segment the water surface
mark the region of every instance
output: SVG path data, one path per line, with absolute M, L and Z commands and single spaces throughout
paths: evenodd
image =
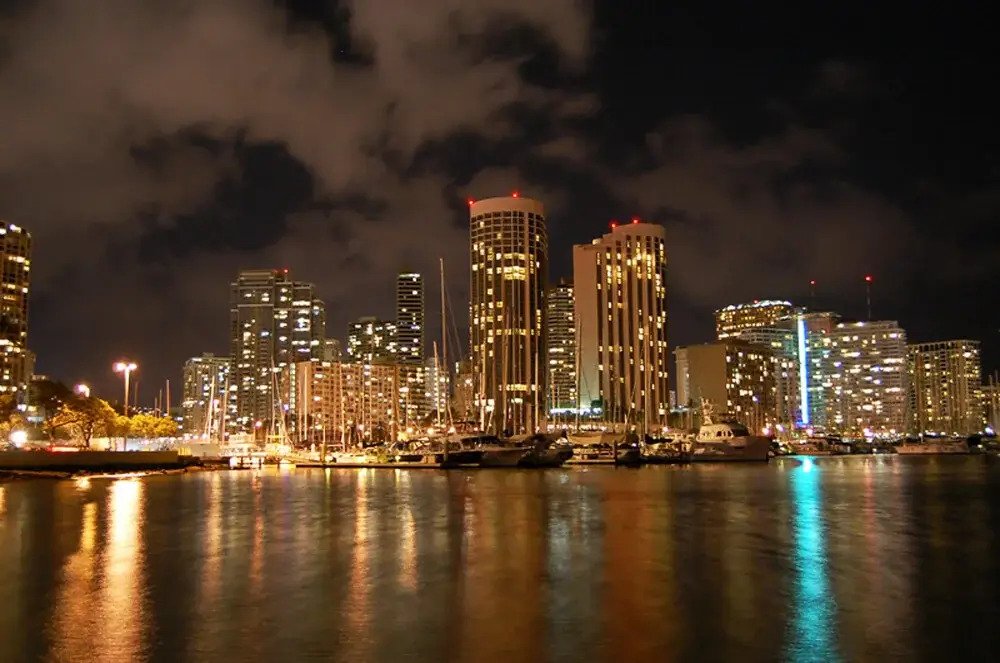
M 887 660 L 986 659 L 997 649 L 1000 597 L 1000 463 L 977 457 L 942 458 L 856 457 L 774 461 L 770 465 L 568 469 L 543 471 L 274 470 L 68 481 L 20 481 L 0 484 L 0 661 L 286 660 L 403 661 Z

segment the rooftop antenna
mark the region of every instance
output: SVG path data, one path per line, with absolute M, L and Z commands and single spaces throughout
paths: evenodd
M 872 317 L 871 312 L 871 287 L 873 282 L 873 278 L 870 274 L 865 276 L 866 292 L 867 316 L 867 320 L 870 321 Z
M 817 282 L 814 278 L 809 282 L 810 288 L 810 306 L 814 311 L 816 310 L 815 301 L 815 297 L 816 295 L 815 290 Z

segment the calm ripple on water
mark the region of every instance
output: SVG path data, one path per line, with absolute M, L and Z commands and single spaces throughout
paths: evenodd
M 0 484 L 0 661 L 667 661 L 994 660 L 1000 638 L 1000 462 L 982 457 L 835 457 L 811 460 L 781 459 L 767 465 L 568 469 L 541 471 L 276 470 L 63 481 L 19 481 Z

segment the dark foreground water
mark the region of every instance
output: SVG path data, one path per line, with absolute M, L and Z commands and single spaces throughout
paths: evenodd
M 823 660 L 995 660 L 1000 631 L 1000 462 L 979 458 L 896 458 L 781 460 L 764 466 L 449 472 L 373 470 L 236 472 L 148 478 L 0 483 L 0 661 L 295 661 L 307 659 L 356 661 Z

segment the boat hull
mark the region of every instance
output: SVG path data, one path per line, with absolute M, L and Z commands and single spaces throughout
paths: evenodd
M 651 452 L 643 455 L 643 462 L 647 464 L 656 465 L 687 464 L 690 460 L 690 455 L 682 452 Z
M 731 441 L 707 443 L 703 442 L 695 443 L 690 456 L 690 462 L 767 462 L 769 458 L 770 440 L 765 437 L 750 436 L 743 438 L 735 438 Z
M 947 454 L 951 455 L 960 454 L 969 454 L 970 450 L 966 441 L 952 442 L 943 443 L 937 442 L 909 444 L 902 444 L 896 447 L 896 453 L 902 455 L 932 455 Z
M 544 449 L 531 450 L 522 457 L 518 464 L 520 467 L 531 468 L 543 468 L 560 467 L 573 456 L 573 450 L 570 448 L 548 448 Z
M 516 467 L 527 453 L 526 449 L 515 447 L 506 448 L 488 449 L 483 450 L 480 462 L 480 467 Z
M 442 452 L 435 453 L 435 462 L 445 466 L 450 466 L 471 465 L 476 466 L 480 464 L 483 456 L 483 451 L 479 450 L 455 450 L 448 452 L 447 456 Z
M 641 465 L 643 461 L 643 457 L 640 449 L 637 447 L 620 447 L 616 450 L 614 459 L 616 465 L 627 466 L 636 466 Z

